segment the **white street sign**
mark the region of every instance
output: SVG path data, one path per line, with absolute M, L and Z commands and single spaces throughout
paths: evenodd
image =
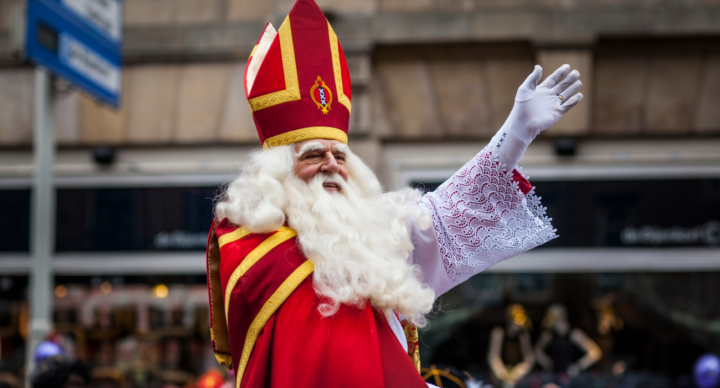
M 122 8 L 120 2 L 116 0 L 62 0 L 62 4 L 67 8 L 73 11 L 85 19 L 91 24 L 111 37 L 114 41 L 119 41 L 121 36 L 122 22 Z
M 121 72 L 119 67 L 111 63 L 83 44 L 68 34 L 63 33 L 60 35 L 59 54 L 60 61 L 84 76 L 102 86 L 106 89 L 114 93 L 120 91 L 121 77 Z

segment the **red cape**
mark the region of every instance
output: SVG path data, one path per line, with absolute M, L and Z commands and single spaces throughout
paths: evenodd
M 393 387 L 425 388 L 425 384 L 416 367 L 395 336 L 382 313 L 376 312 L 368 303 L 362 308 L 343 305 L 332 317 L 322 317 L 317 309 L 321 301 L 312 287 L 312 265 L 303 255 L 295 242 L 294 232 L 288 227 L 267 235 L 252 234 L 223 220 L 211 233 L 208 254 L 208 276 L 214 332 L 214 347 L 226 349 L 232 359 L 231 363 L 239 378 L 238 387 L 314 387 L 372 388 Z M 218 334 L 218 318 L 227 322 L 226 343 L 218 343 L 223 336 Z M 252 329 L 259 321 L 263 325 L 256 330 Z
M 207 258 L 208 289 L 210 301 L 213 347 L 220 362 L 236 371 L 238 378 L 237 387 L 345 387 L 378 387 L 427 387 L 411 359 L 397 340 L 383 315 L 373 310 L 368 302 L 362 309 L 344 305 L 331 317 L 321 317 L 317 308 L 321 301 L 312 288 L 312 265 L 304 256 L 295 242 L 295 232 L 286 227 L 269 234 L 257 235 L 224 221 L 213 223 L 208 241 Z M 513 175 L 523 193 L 527 194 L 533 186 L 515 169 Z M 417 342 L 409 344 L 411 349 L 417 348 Z

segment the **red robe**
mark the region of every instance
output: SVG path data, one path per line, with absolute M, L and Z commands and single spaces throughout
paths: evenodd
M 416 366 L 397 340 L 383 314 L 377 312 L 367 302 L 364 309 L 343 305 L 336 314 L 327 318 L 321 316 L 317 310 L 320 300 L 312 288 L 312 263 L 306 259 L 296 244 L 294 231 L 286 226 L 271 234 L 257 235 L 223 220 L 213 224 L 208 241 L 207 260 L 213 346 L 219 361 L 236 372 L 238 388 L 255 387 L 336 387 L 353 388 L 412 387 L 422 388 L 427 387 Z M 515 169 L 512 176 L 526 195 L 533 186 Z M 417 341 L 408 344 L 411 352 L 417 349 Z
M 237 374 L 237 387 L 313 387 L 373 388 L 392 387 L 426 388 L 425 383 L 412 360 L 398 341 L 383 314 L 376 311 L 367 303 L 363 309 L 344 305 L 332 317 L 322 317 L 317 310 L 320 300 L 312 286 L 312 265 L 304 256 L 296 244 L 294 230 L 284 227 L 274 233 L 263 235 L 252 234 L 223 220 L 213 227 L 208 244 L 208 281 L 212 314 L 213 344 L 221 362 L 231 363 Z M 228 316 L 224 316 L 226 302 Z

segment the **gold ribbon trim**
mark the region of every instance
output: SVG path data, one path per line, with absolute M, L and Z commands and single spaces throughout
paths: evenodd
M 218 361 L 227 367 L 232 368 L 231 352 L 229 342 L 228 333 L 225 315 L 223 308 L 223 301 L 224 291 L 222 288 L 219 271 L 220 261 L 220 252 L 216 230 L 218 221 L 214 219 L 211 231 L 211 235 L 208 242 L 207 253 L 208 277 L 208 289 L 210 296 L 209 302 L 211 323 L 210 328 L 211 339 L 213 344 L 213 348 L 216 353 L 221 355 Z
M 346 144 L 348 141 L 348 137 L 346 133 L 339 129 L 331 127 L 308 127 L 291 131 L 266 139 L 263 145 L 264 149 L 285 145 L 293 144 L 312 139 L 323 139 L 336 140 Z
M 227 369 L 231 371 L 233 367 L 232 362 L 232 356 L 228 354 L 220 353 L 216 352 L 215 355 L 217 361 Z
M 421 363 L 419 351 L 419 339 L 417 327 L 406 319 L 401 322 L 408 345 L 408 353 L 419 373 L 421 370 Z
M 236 374 L 236 387 L 240 388 L 245 369 L 257 338 L 260 332 L 264 327 L 267 322 L 274 313 L 297 287 L 314 271 L 314 265 L 307 259 L 303 264 L 298 267 L 280 286 L 267 301 L 256 316 L 250 326 L 247 333 L 241 357 Z
M 244 227 L 241 227 L 237 229 L 218 238 L 219 247 L 222 248 L 226 244 L 236 241 L 252 233 Z
M 346 107 L 349 113 L 351 113 L 351 101 L 344 93 L 342 77 L 342 71 L 339 53 L 339 45 L 337 36 L 328 21 L 329 36 L 334 75 L 337 93 L 338 95 L 338 101 Z
M 284 21 L 278 31 L 278 38 L 280 42 L 281 53 L 286 89 L 253 98 L 249 100 L 250 107 L 253 112 L 286 102 L 300 100 L 301 96 L 300 92 L 299 85 L 290 21 L 288 16 Z M 268 60 L 266 56 L 265 60 Z
M 227 319 L 230 299 L 232 291 L 235 287 L 240 277 L 244 274 L 267 253 L 280 244 L 297 235 L 295 231 L 288 227 L 283 226 L 274 234 L 263 241 L 260 245 L 250 252 L 232 273 L 225 291 L 225 297 L 224 301 L 226 321 Z

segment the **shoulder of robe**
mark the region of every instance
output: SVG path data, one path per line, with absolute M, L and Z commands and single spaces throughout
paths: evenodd
M 251 249 L 260 245 L 267 240 L 280 240 L 284 241 L 295 236 L 295 231 L 286 226 L 281 226 L 278 230 L 268 233 L 253 233 L 245 227 L 233 224 L 226 218 L 219 222 L 216 229 L 216 233 L 218 240 L 218 245 L 221 250 L 225 247 L 237 246 L 241 243 L 247 248 Z
M 218 244 L 220 248 L 228 244 L 241 240 L 245 237 L 252 235 L 252 233 L 244 227 L 233 224 L 226 218 L 219 222 L 216 228 L 216 234 L 218 238 Z

